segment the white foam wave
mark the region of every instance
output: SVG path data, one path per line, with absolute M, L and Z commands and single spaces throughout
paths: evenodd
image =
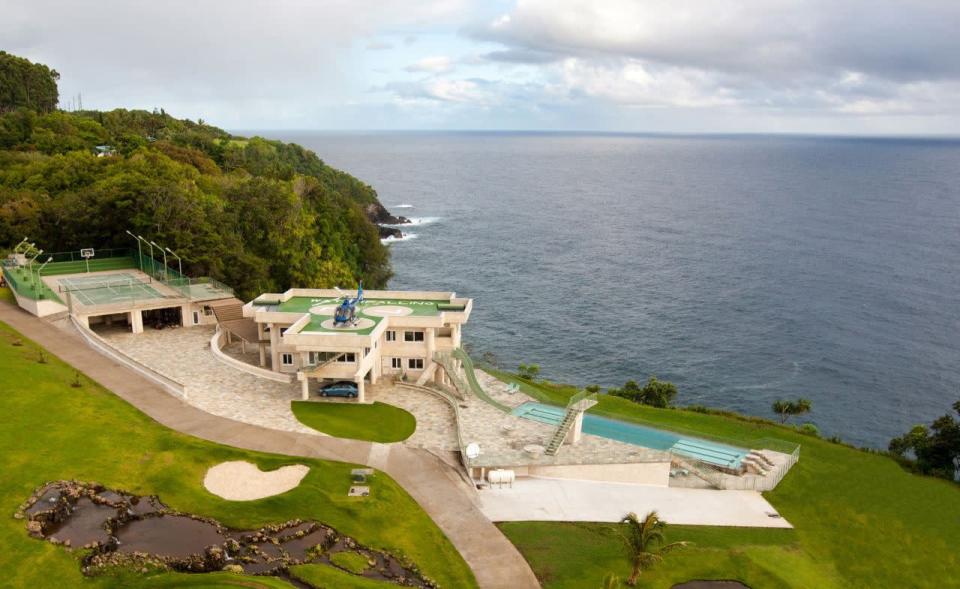
M 402 203 L 401 204 L 391 205 L 391 208 L 398 209 L 414 208 L 414 205 L 410 204 Z
M 386 244 L 395 242 L 406 241 L 414 239 L 417 237 L 417 233 L 404 233 L 402 238 L 398 238 L 393 236 L 389 236 L 381 239 L 381 243 Z
M 383 224 L 383 226 L 390 227 L 405 227 L 425 225 L 431 224 L 440 221 L 442 217 L 409 217 L 409 223 L 390 224 Z

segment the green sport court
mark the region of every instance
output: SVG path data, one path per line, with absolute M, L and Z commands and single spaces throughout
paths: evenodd
M 78 303 L 85 305 L 98 305 L 139 300 L 161 299 L 165 296 L 135 274 L 131 273 L 115 273 L 113 274 L 101 274 L 86 276 L 77 276 L 59 279 L 60 293 L 69 293 Z

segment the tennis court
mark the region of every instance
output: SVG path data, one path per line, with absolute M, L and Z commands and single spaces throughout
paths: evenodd
M 113 274 L 100 274 L 88 276 L 78 276 L 59 279 L 59 290 L 63 293 L 69 292 L 76 302 L 85 305 L 96 305 L 143 300 L 164 298 L 163 294 L 150 286 L 151 279 L 147 277 L 142 277 L 129 273 L 115 273 Z

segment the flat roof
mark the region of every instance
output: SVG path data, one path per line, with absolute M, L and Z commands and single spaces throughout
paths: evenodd
M 382 320 L 386 317 L 415 316 L 422 317 L 437 317 L 442 313 L 463 311 L 465 306 L 452 303 L 446 300 L 434 300 L 411 298 L 366 298 L 357 305 L 357 316 L 359 320 L 356 326 L 346 326 L 334 327 L 332 322 L 337 308 L 341 301 L 339 297 L 321 297 L 295 296 L 274 306 L 276 311 L 292 313 L 310 313 L 310 321 L 301 329 L 299 333 L 340 333 L 356 335 L 368 335 L 373 332 Z

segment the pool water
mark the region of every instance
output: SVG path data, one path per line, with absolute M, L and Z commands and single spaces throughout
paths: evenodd
M 694 437 L 684 436 L 671 432 L 593 415 L 585 413 L 582 432 L 656 450 L 670 451 L 719 466 L 737 469 L 748 452 L 744 449 L 712 442 Z M 512 410 L 513 415 L 554 426 L 559 424 L 565 412 L 564 408 L 533 402 L 527 402 Z

